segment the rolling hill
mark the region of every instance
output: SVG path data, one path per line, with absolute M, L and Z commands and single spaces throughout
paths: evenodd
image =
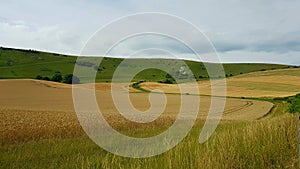
M 38 75 L 52 77 L 57 72 L 59 72 L 63 75 L 72 74 L 75 64 L 83 67 L 87 69 L 97 69 L 97 75 L 96 82 L 110 82 L 115 70 L 124 59 L 116 58 L 104 58 L 99 66 L 89 62 L 89 59 L 94 59 L 87 57 L 85 62 L 76 63 L 77 56 L 70 56 L 52 53 L 49 53 L 32 50 L 27 50 L 6 48 L 0 47 L 0 79 L 15 79 L 34 78 Z M 287 65 L 269 64 L 247 63 L 243 63 L 241 64 L 223 64 L 225 72 L 227 77 L 238 75 L 251 72 L 293 67 Z M 138 67 L 147 66 L 149 60 L 151 60 L 151 64 L 155 64 L 160 67 L 169 66 L 167 67 L 172 67 L 172 71 L 178 71 L 182 65 L 182 62 L 177 60 L 161 59 L 131 59 L 128 68 L 128 72 L 124 73 L 124 77 L 137 72 L 133 71 Z M 166 80 L 167 73 L 157 69 L 146 69 L 136 75 L 133 81 L 145 80 L 154 82 Z M 208 78 L 208 74 L 203 63 L 191 61 L 184 61 L 192 71 L 196 80 L 204 80 Z M 215 63 L 207 63 L 211 65 Z M 219 78 L 218 76 L 213 78 Z

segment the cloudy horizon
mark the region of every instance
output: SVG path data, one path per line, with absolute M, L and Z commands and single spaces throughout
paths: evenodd
M 79 55 L 81 50 L 92 35 L 102 27 L 112 21 L 124 16 L 144 12 L 161 12 L 177 16 L 185 19 L 194 25 L 207 35 L 215 47 L 220 57 L 221 61 L 226 63 L 231 62 L 277 63 L 281 64 L 300 65 L 300 12 L 298 9 L 300 6 L 300 1 L 294 0 L 269 0 L 263 1 L 255 0 L 246 2 L 239 0 L 231 0 L 226 3 L 220 0 L 204 1 L 190 1 L 189 3 L 177 0 L 142 2 L 137 0 L 121 1 L 107 1 L 83 0 L 39 1 L 35 0 L 27 1 L 21 0 L 19 1 L 13 0 L 11 1 L 1 1 L 0 12 L 0 46 L 14 48 L 31 49 L 50 52 L 73 55 Z M 182 58 L 189 59 L 190 56 L 179 50 L 175 50 L 179 47 L 166 40 L 163 44 L 154 38 L 146 45 L 137 39 L 136 43 L 130 41 L 119 50 L 130 52 L 152 46 L 156 47 L 163 46 L 171 50 L 173 49 Z M 157 57 L 153 53 L 144 57 Z

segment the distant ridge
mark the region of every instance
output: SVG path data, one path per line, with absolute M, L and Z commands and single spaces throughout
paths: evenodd
M 72 74 L 76 62 L 77 56 L 66 55 L 54 53 L 43 52 L 34 50 L 18 49 L 0 47 L 0 78 L 5 79 L 13 79 L 34 78 L 38 75 L 50 77 L 57 72 L 59 72 L 63 75 Z M 223 64 L 226 75 L 228 77 L 251 72 L 278 69 L 289 68 L 295 66 L 275 64 L 255 63 L 227 63 Z M 97 69 L 98 71 L 96 81 L 99 82 L 110 82 L 115 70 L 124 59 L 118 58 L 109 58 L 105 57 L 102 61 L 101 65 L 94 65 L 88 62 L 88 57 L 86 62 L 80 63 L 76 63 L 80 66 L 82 66 L 88 69 Z M 166 72 L 155 69 L 148 69 L 136 75 L 133 81 L 145 80 L 147 81 L 164 82 L 169 78 Z M 200 62 L 190 61 L 185 60 L 184 62 L 189 66 L 196 80 L 206 80 L 208 77 L 204 64 Z M 158 64 L 158 66 L 172 66 L 176 72 L 181 66 L 178 60 L 166 59 L 151 59 L 152 63 Z M 129 61 L 136 65 L 147 65 L 146 59 L 132 59 Z M 215 63 L 206 63 L 209 64 L 217 64 Z M 220 78 L 218 77 L 210 77 L 213 78 Z

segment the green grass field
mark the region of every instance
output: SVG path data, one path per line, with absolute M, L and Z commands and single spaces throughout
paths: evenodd
M 0 48 L 0 78 L 5 79 L 30 78 L 34 78 L 38 75 L 52 77 L 56 72 L 60 72 L 64 75 L 73 73 L 73 71 L 77 57 L 42 52 L 29 50 L 21 50 L 5 48 Z M 176 72 L 182 66 L 182 62 L 177 60 L 157 59 L 130 59 L 130 65 L 122 65 L 127 71 L 121 76 L 126 77 L 130 74 L 135 73 L 137 68 L 150 66 L 154 64 L 160 67 L 172 67 L 171 71 Z M 95 58 L 86 58 L 85 65 L 80 65 L 86 69 L 93 69 L 97 66 L 98 70 L 96 81 L 101 82 L 111 81 L 114 71 L 123 60 L 124 59 L 110 58 L 104 58 L 100 65 L 89 64 Z M 246 64 L 223 64 L 226 76 L 233 76 L 250 72 L 284 68 L 291 67 L 286 65 L 266 64 Z M 150 81 L 162 81 L 166 79 L 166 72 L 156 69 L 147 69 L 136 75 L 133 81 L 145 80 Z M 185 62 L 191 70 L 196 80 L 208 79 L 208 75 L 205 67 L 203 63 L 188 61 Z M 215 64 L 207 64 L 211 66 Z

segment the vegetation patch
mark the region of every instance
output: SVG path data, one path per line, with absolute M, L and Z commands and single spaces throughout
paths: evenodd
M 297 94 L 297 95 L 288 99 L 289 107 L 288 106 L 288 111 L 291 113 L 300 113 L 300 94 Z
M 50 78 L 46 76 L 44 77 L 40 75 L 38 75 L 37 74 L 36 79 L 41 80 L 52 81 L 61 83 L 72 84 L 78 84 L 80 83 L 80 79 L 76 76 L 75 76 L 72 74 L 68 74 L 64 76 L 63 77 L 59 71 L 57 72 Z
M 138 81 L 140 82 L 133 83 L 130 87 L 134 88 L 135 89 L 139 90 L 143 92 L 149 93 L 150 91 L 145 89 L 140 86 L 140 84 L 144 82 L 145 81 Z

